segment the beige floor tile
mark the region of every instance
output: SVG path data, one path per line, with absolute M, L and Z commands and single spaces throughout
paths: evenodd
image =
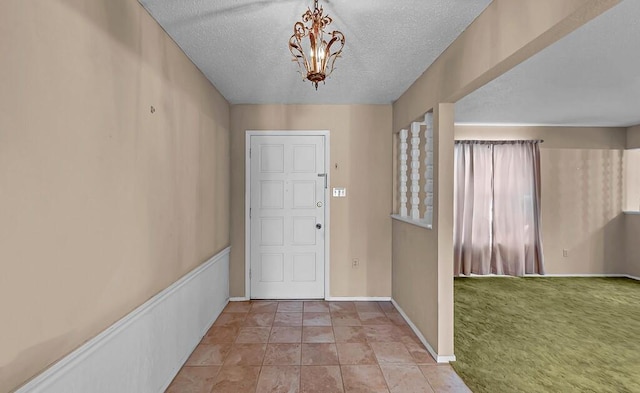
M 231 392 L 236 393 L 261 391 L 320 393 L 364 392 L 369 393 L 381 392 L 404 393 L 418 392 L 437 393 L 470 393 L 469 389 L 450 366 L 437 365 L 423 345 L 390 302 L 255 301 L 229 303 L 168 388 L 169 393 Z M 304 320 L 309 324 L 327 324 L 327 326 L 302 326 Z
M 373 343 L 369 343 L 374 352 L 379 363 L 395 363 L 414 364 L 415 362 L 413 358 L 402 342 L 375 342 Z
M 379 300 L 378 305 L 383 312 L 397 312 L 397 311 L 394 305 L 389 301 L 380 301 Z
M 207 333 L 203 339 L 202 343 L 214 344 L 215 343 L 234 343 L 239 331 L 239 327 L 231 326 L 212 326 Z
M 363 327 L 359 326 L 334 326 L 334 333 L 336 342 L 366 342 L 366 335 Z
M 357 312 L 377 312 L 382 313 L 382 309 L 380 307 L 377 302 L 373 301 L 369 302 L 370 301 L 361 301 L 359 302 L 354 302 Z
M 216 376 L 219 372 L 220 366 L 202 366 L 198 367 L 183 367 L 174 379 L 165 393 L 209 393 L 211 390 L 215 381 Z
M 260 367 L 250 366 L 224 366 L 219 372 L 217 376 L 211 393 L 231 393 L 254 392 L 256 387 L 257 382 L 260 371 Z
M 336 344 L 315 343 L 302 343 L 302 365 L 339 365 Z
M 399 341 L 402 335 L 397 327 L 393 325 L 380 325 L 376 326 L 364 326 L 364 331 L 367 338 L 368 342 L 394 342 Z
M 341 366 L 341 370 L 346 393 L 388 393 L 389 391 L 379 366 L 375 365 L 360 365 L 352 366 L 349 365 L 345 366 Z
M 380 367 L 391 393 L 434 393 L 434 392 L 427 380 L 417 366 L 409 365 L 403 365 L 381 364 Z
M 271 328 L 269 327 L 244 327 L 239 330 L 238 335 L 236 339 L 236 343 L 267 343 L 269 339 Z
M 328 303 L 323 301 L 305 301 L 304 304 L 303 308 L 303 312 L 324 312 L 328 313 L 330 311 Z
M 353 312 L 336 312 L 331 314 L 332 322 L 332 326 L 361 326 L 362 324 L 359 318 L 357 313 Z
M 392 325 L 391 321 L 384 313 L 372 312 L 359 312 L 358 315 L 361 321 L 362 325 Z
M 343 393 L 344 391 L 341 373 L 339 366 L 301 366 L 301 393 Z
M 271 327 L 274 321 L 275 313 L 249 313 L 243 323 L 243 326 L 248 327 Z
M 298 343 L 302 342 L 302 327 L 279 327 L 273 326 L 271 332 L 269 339 L 269 343 Z
M 420 344 L 422 344 L 420 340 L 410 327 L 407 325 L 403 326 L 396 326 L 398 334 L 399 334 L 399 341 L 401 341 L 405 343 L 409 343 L 414 342 Z
M 252 366 L 258 366 L 262 364 L 266 348 L 266 344 L 233 344 L 231 349 L 224 362 L 225 366 L 243 365 Z
M 436 364 L 435 360 L 429 353 L 423 345 L 412 341 L 407 341 L 409 342 L 404 342 L 405 346 L 417 364 Z
M 220 343 L 218 344 L 199 344 L 188 359 L 185 365 L 188 366 L 199 366 L 222 365 L 226 357 L 230 351 L 233 344 L 229 343 Z
M 277 311 L 278 313 L 285 312 L 302 312 L 303 310 L 303 302 L 301 301 L 283 301 L 278 303 Z
M 377 360 L 373 351 L 368 343 L 336 343 L 340 365 L 373 365 L 377 364 Z
M 238 327 L 242 326 L 243 322 L 247 315 L 246 313 L 223 313 L 215 320 L 214 326 L 231 326 Z
M 363 315 L 364 313 L 365 317 L 373 318 L 378 317 L 386 317 L 386 314 L 383 312 L 379 310 L 377 311 L 366 311 L 358 310 L 357 313 L 359 316 L 360 317 L 362 313 Z
M 387 312 L 385 314 L 394 325 L 403 326 L 407 325 L 407 324 L 406 320 L 402 317 L 402 315 L 396 312 Z
M 329 313 L 304 312 L 303 317 L 303 326 L 331 326 L 331 317 Z
M 332 313 L 341 313 L 345 312 L 354 313 L 356 312 L 356 310 L 354 302 L 348 301 L 343 301 L 345 302 L 339 301 L 341 302 L 329 302 L 329 306 L 331 314 Z
M 398 336 L 398 341 L 405 343 L 405 345 L 417 344 L 422 346 L 422 343 L 419 339 L 415 334 L 408 334 L 400 333 L 399 338 Z
M 272 301 L 252 301 L 251 306 L 250 313 L 275 313 L 277 309 L 278 305 L 278 302 Z
M 267 347 L 263 363 L 265 365 L 301 365 L 301 344 L 268 344 Z
M 300 366 L 263 366 L 259 376 L 256 393 L 298 393 L 300 384 Z
M 275 318 L 273 322 L 273 326 L 302 326 L 303 315 L 302 312 L 279 312 L 275 314 Z
M 251 303 L 247 301 L 248 302 L 229 302 L 222 312 L 226 313 L 248 313 L 251 307 Z
M 453 369 L 450 365 L 431 365 L 427 366 L 420 366 L 421 371 L 428 381 L 435 392 L 436 393 L 471 393 L 471 391 Z
M 308 343 L 334 343 L 335 340 L 332 327 L 303 327 L 303 334 L 302 338 L 303 342 Z

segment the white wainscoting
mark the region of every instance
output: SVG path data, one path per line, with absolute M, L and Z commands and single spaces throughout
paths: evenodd
M 229 262 L 229 249 L 228 247 L 161 292 L 23 386 L 16 393 L 159 393 L 164 391 L 228 302 Z

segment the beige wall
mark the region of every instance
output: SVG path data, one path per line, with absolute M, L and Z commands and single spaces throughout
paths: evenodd
M 427 341 L 440 356 L 453 355 L 453 343 L 449 335 L 438 332 L 453 332 L 453 263 L 448 262 L 452 261 L 453 249 L 453 237 L 446 234 L 453 231 L 453 178 L 448 175 L 453 173 L 453 156 L 445 153 L 453 148 L 454 139 L 453 124 L 453 104 L 440 104 L 433 110 L 434 164 L 434 183 L 442 186 L 441 190 L 434 192 L 434 207 L 432 227 L 441 229 L 437 231 L 394 220 L 392 244 L 393 262 L 393 298 L 421 331 Z M 451 193 L 447 191 L 450 187 Z
M 437 228 L 438 244 L 438 332 L 438 355 L 443 356 L 454 356 L 454 348 L 453 344 L 454 294 L 453 279 L 454 275 L 453 252 L 453 214 L 454 192 L 454 159 L 453 155 L 454 147 L 454 104 L 439 104 L 434 110 L 434 152 L 434 183 L 438 185 L 434 198 L 434 228 Z
M 395 132 L 421 116 L 431 108 L 456 101 L 500 75 L 619 2 L 618 0 L 523 0 L 515 2 L 508 0 L 494 0 L 485 10 L 412 85 L 393 105 L 393 128 Z M 439 355 L 445 356 L 452 355 L 453 345 L 453 294 L 452 267 L 452 232 L 449 224 L 452 220 L 453 211 L 447 198 L 453 194 L 453 147 L 453 116 L 446 116 L 446 121 L 440 121 L 441 139 L 446 145 L 433 147 L 438 153 L 437 161 L 445 164 L 438 171 L 439 181 L 435 183 L 435 198 L 439 200 L 439 205 L 435 207 L 440 213 L 441 229 L 434 220 L 433 233 L 425 236 L 436 236 L 439 249 L 430 252 L 428 260 L 406 259 L 416 255 L 419 246 L 415 245 L 416 250 L 399 253 L 394 248 L 394 273 L 406 277 L 421 263 L 431 264 L 430 271 L 438 271 L 438 298 L 436 302 L 425 302 L 426 298 L 431 295 L 427 287 L 421 287 L 415 297 L 407 298 L 394 286 L 393 297 L 402 297 L 399 303 L 411 319 L 418 320 L 417 326 L 426 337 L 438 336 L 437 344 L 430 341 L 431 346 L 438 349 Z M 419 315 L 434 315 L 433 306 L 438 307 L 438 329 L 434 333 L 433 325 L 424 323 Z M 396 238 L 402 235 L 398 226 L 394 226 L 393 237 L 394 246 L 401 242 Z M 420 285 L 418 279 L 406 285 Z
M 82 344 L 222 249 L 229 245 L 229 105 L 135 0 L 74 0 L 40 1 L 7 0 L 0 2 L 0 180 L 0 309 L 3 315 L 0 327 L 0 392 L 10 391 L 64 355 Z
M 640 277 L 640 240 L 638 234 L 640 234 L 640 214 L 625 214 L 626 263 L 624 267 L 624 273 L 636 277 Z M 639 192 L 640 187 L 638 178 L 636 175 L 640 173 L 638 169 L 640 160 L 637 150 L 633 154 L 629 155 L 627 150 L 628 159 L 626 163 L 630 166 L 633 165 L 633 169 L 629 166 L 627 176 L 634 178 L 628 180 L 628 194 L 625 209 L 632 210 L 638 210 L 638 207 L 634 201 Z M 640 149 L 640 125 L 627 128 L 626 143 L 626 149 Z
M 640 214 L 625 214 L 625 231 L 626 253 L 626 262 L 623 273 L 640 279 Z
M 330 130 L 330 187 L 347 187 L 347 198 L 332 198 L 330 205 L 330 296 L 391 296 L 391 222 L 389 217 L 392 207 L 392 167 L 391 105 L 233 105 L 231 109 L 231 245 L 230 289 L 232 296 L 245 296 L 245 216 L 245 130 Z M 352 258 L 360 259 L 360 267 L 355 269 L 350 266 Z
M 622 214 L 623 184 L 623 156 L 626 134 L 625 128 L 549 127 L 524 127 L 456 126 L 456 139 L 508 140 L 513 139 L 543 139 L 541 146 L 542 209 L 542 229 L 546 274 L 600 274 L 623 273 L 622 265 L 625 259 L 623 240 L 624 236 L 624 218 Z M 568 257 L 562 256 L 565 248 L 568 252 Z
M 627 128 L 626 143 L 626 148 L 629 149 L 640 149 L 640 125 L 635 126 Z
M 431 262 L 437 260 L 438 242 L 437 233 L 414 225 L 393 219 L 393 238 L 392 248 L 393 270 L 393 298 L 410 317 L 411 321 L 418 326 L 426 339 L 435 351 L 438 352 L 438 272 L 437 265 Z

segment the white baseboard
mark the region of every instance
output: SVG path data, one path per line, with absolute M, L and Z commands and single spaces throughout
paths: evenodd
M 331 296 L 324 299 L 327 301 L 392 301 L 391 297 L 331 297 Z
M 542 278 L 549 277 L 557 277 L 561 278 L 565 277 L 567 278 L 576 277 L 580 278 L 581 277 L 589 278 L 590 277 L 596 278 L 601 277 L 628 277 L 624 274 L 602 274 L 594 273 L 596 274 L 589 273 L 585 274 L 579 273 L 577 274 L 546 274 L 542 275 L 538 274 L 526 274 L 525 277 L 538 277 Z
M 429 343 L 414 323 L 410 319 L 404 311 L 394 299 L 390 299 L 392 303 L 408 324 L 423 344 L 427 350 L 436 361 L 438 363 L 448 363 L 456 360 L 455 355 L 445 356 L 441 356 L 437 354 L 437 353 Z
M 602 277 L 621 277 L 635 279 L 639 278 L 624 274 L 613 274 L 591 273 L 578 273 L 576 274 L 526 274 L 522 277 L 543 278 L 551 278 L 556 277 L 560 278 L 583 277 L 595 277 L 593 278 Z M 521 276 L 515 276 L 492 274 L 482 275 L 474 274 L 466 275 L 462 274 L 458 277 L 467 278 L 517 278 Z
M 627 278 L 640 281 L 640 277 L 638 277 L 626 274 L 548 274 L 544 275 L 532 274 L 528 274 L 524 276 L 527 277 L 583 277 L 588 277 L 621 278 Z
M 164 391 L 228 302 L 229 247 L 216 255 L 134 310 L 123 318 L 21 387 L 16 393 L 160 393 Z
M 391 301 L 391 297 L 326 297 L 324 301 Z M 228 300 L 231 302 L 245 301 L 249 301 L 250 299 L 246 297 L 232 297 Z M 290 300 L 288 299 L 280 299 L 283 300 Z M 291 300 L 297 300 L 296 298 Z M 303 302 L 306 299 L 302 299 Z M 312 298 L 308 300 L 313 300 Z

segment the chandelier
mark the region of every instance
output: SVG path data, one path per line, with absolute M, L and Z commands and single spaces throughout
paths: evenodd
M 335 60 L 340 57 L 345 43 L 345 36 L 338 30 L 326 34 L 324 28 L 333 22 L 329 16 L 324 16 L 322 7 L 318 7 L 318 0 L 314 0 L 314 10 L 308 9 L 302 16 L 302 22 L 296 22 L 294 26 L 294 32 L 289 41 L 289 48 L 293 56 L 293 61 L 297 62 L 300 68 L 300 72 L 303 76 L 303 80 L 308 80 L 314 85 L 317 91 L 319 81 L 322 82 L 333 72 Z

